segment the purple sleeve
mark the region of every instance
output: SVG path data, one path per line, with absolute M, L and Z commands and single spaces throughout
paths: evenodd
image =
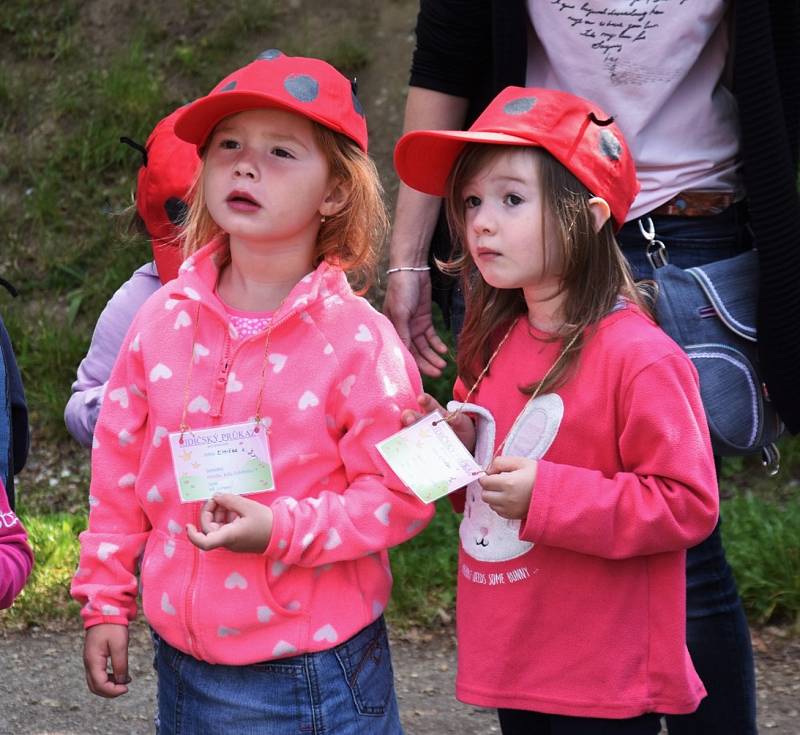
M 72 386 L 72 394 L 65 409 L 64 417 L 68 431 L 82 446 L 91 447 L 94 429 L 101 406 L 106 385 L 121 345 L 135 315 L 141 306 L 161 285 L 154 263 L 150 262 L 136 270 L 128 281 L 119 288 L 106 305 L 97 322 L 88 352 L 79 366 L 76 380 Z
M 5 489 L 0 480 L 0 609 L 9 608 L 24 585 L 33 565 L 33 553 L 27 541 L 27 535 L 24 528 L 8 505 Z

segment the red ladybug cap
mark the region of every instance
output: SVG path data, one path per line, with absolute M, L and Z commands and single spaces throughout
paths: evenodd
M 447 178 L 463 148 L 469 143 L 476 143 L 544 148 L 573 174 L 593 195 L 601 197 L 608 202 L 616 229 L 621 227 L 640 187 L 631 153 L 619 128 L 608 115 L 592 102 L 565 92 L 541 88 L 508 87 L 497 95 L 467 131 L 437 130 L 411 131 L 400 138 L 394 152 L 395 168 L 402 181 L 416 190 L 438 196 L 445 196 Z
M 225 117 L 243 111 L 268 107 L 277 107 L 298 113 L 350 138 L 363 150 L 367 151 L 367 131 L 365 115 L 350 81 L 329 64 L 319 59 L 287 56 L 274 48 L 260 54 L 256 60 L 227 76 L 207 95 L 194 101 L 185 108 L 176 122 L 175 131 L 180 138 L 201 148 L 216 125 Z
M 200 161 L 195 147 L 176 137 L 174 126 L 182 108 L 175 111 L 157 123 L 146 142 L 144 155 L 145 161 L 138 171 L 136 195 L 136 208 L 150 236 L 155 260 L 160 279 L 164 283 L 176 277 L 181 261 L 181 251 L 179 243 L 180 228 L 188 208 L 187 193 L 192 184 Z

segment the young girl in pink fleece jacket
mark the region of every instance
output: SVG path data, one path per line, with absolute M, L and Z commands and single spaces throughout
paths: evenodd
M 135 317 L 111 376 L 94 437 L 89 527 L 81 537 L 81 560 L 72 585 L 87 627 L 84 656 L 89 689 L 110 698 L 127 692 L 127 623 L 136 615 L 137 571 L 141 570 L 142 604 L 157 645 L 159 733 L 400 732 L 383 612 L 392 586 L 387 550 L 423 529 L 433 511 L 410 494 L 379 456 L 374 444 L 401 428 L 400 412 L 413 406 L 421 385 L 416 366 L 387 320 L 353 292 L 344 273 L 364 274 L 373 263 L 386 221 L 376 171 L 366 154 L 367 136 L 364 114 L 349 81 L 325 62 L 270 51 L 222 80 L 208 95 L 187 106 L 175 123 L 176 135 L 198 146 L 202 161 L 186 225 L 187 258 L 178 277 L 152 296 Z

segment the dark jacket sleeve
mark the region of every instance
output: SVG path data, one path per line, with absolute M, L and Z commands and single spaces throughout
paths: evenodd
M 800 201 L 797 188 L 798 144 L 800 137 L 800 5 L 797 0 L 739 2 L 735 4 L 734 71 L 734 92 L 739 106 L 743 168 L 751 224 L 759 254 L 760 271 L 758 317 L 759 352 L 769 393 L 786 425 L 792 433 L 800 432 L 800 322 Z

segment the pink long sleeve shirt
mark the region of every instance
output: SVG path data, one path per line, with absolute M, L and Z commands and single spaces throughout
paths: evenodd
M 263 391 L 262 415 L 268 427 L 275 491 L 250 495 L 274 510 L 274 529 L 264 555 L 217 550 L 201 552 L 188 541 L 184 526 L 198 523 L 201 502 L 180 503 L 167 434 L 178 430 L 185 405 L 192 430 L 244 422 L 254 417 L 265 352 L 265 334 L 239 338 L 214 290 L 218 272 L 213 256 L 221 245 L 214 241 L 185 262 L 180 276 L 155 294 L 137 314 L 111 375 L 96 430 L 92 462 L 89 529 L 81 535 L 81 558 L 71 587 L 87 627 L 101 623 L 125 624 L 136 615 L 137 565 L 141 557 L 142 606 L 149 623 L 170 645 L 207 662 L 239 665 L 329 648 L 353 635 L 379 616 L 388 602 L 392 582 L 387 549 L 413 536 L 429 522 L 433 510 L 416 499 L 385 464 L 373 445 L 401 428 L 400 411 L 415 404 L 421 385 L 417 368 L 388 321 L 351 290 L 342 271 L 325 262 L 299 282 L 273 316 Z
M 34 562 L 33 553 L 28 543 L 25 529 L 13 511 L 9 508 L 5 487 L 0 479 L 0 609 L 8 608 L 22 589 L 30 573 Z
M 713 459 L 694 368 L 679 347 L 630 304 L 606 317 L 588 336 L 578 367 L 565 385 L 525 406 L 529 398 L 516 389 L 541 378 L 559 354 L 559 343 L 537 341 L 523 318 L 499 353 L 471 402 L 490 410 L 497 424 L 479 417 L 478 459 L 485 462 L 508 434 L 503 454 L 540 460 L 527 515 L 521 522 L 501 519 L 481 499 L 477 483 L 467 489 L 462 523 L 457 602 L 458 654 L 457 697 L 480 706 L 522 709 L 579 717 L 630 718 L 646 712 L 687 713 L 695 710 L 705 691 L 693 667 L 685 645 L 685 549 L 702 541 L 714 528 L 719 506 Z M 463 385 L 457 384 L 456 396 L 464 398 Z

